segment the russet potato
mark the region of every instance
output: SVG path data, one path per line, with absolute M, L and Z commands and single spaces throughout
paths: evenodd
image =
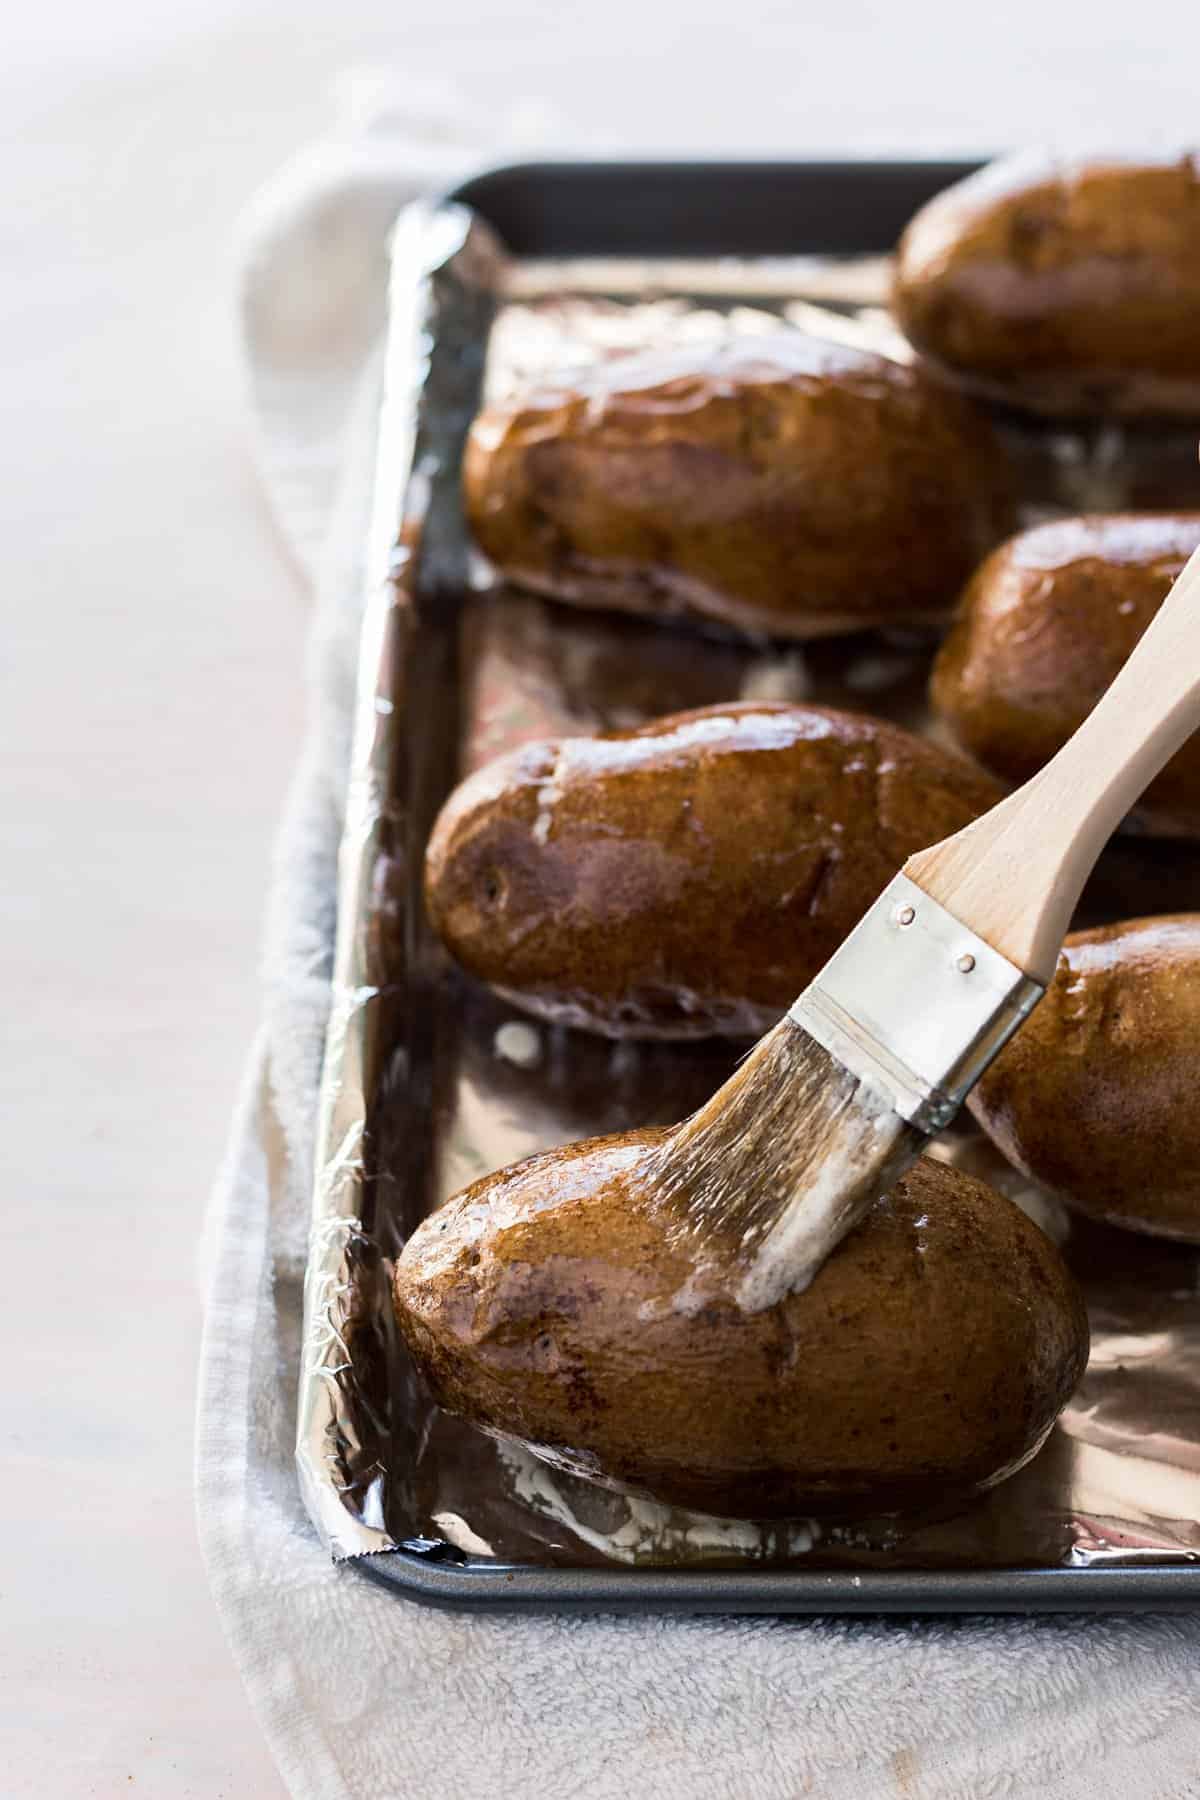
M 1074 1208 L 1113 1224 L 1156 1235 L 1200 1243 L 1200 1109 L 1196 1103 L 1196 1062 L 1200 1033 L 1200 914 L 1183 914 L 1127 921 L 1073 934 L 1067 938 L 1053 983 L 1031 1017 L 982 1079 L 969 1103 L 976 1117 L 1010 1161 Z
M 527 745 L 474 773 L 450 796 L 432 832 L 426 856 L 426 903 L 431 921 L 459 963 L 531 1013 L 609 1035 L 637 1037 L 754 1036 L 775 1022 L 850 930 L 911 852 L 967 824 L 1000 796 L 998 784 L 954 754 L 881 720 L 838 710 L 779 703 L 739 703 L 670 716 L 636 730 Z
M 1145 513 L 1083 516 L 1049 523 L 1019 534 L 989 556 L 966 588 L 956 621 L 936 660 L 931 682 L 932 702 L 963 748 L 1004 781 L 1021 782 L 1041 768 L 1083 722 L 1131 654 L 1200 539 L 1200 514 Z M 1141 827 L 1163 836 L 1200 835 L 1200 734 L 1188 741 L 1147 789 L 1136 810 Z
M 657 1181 L 672 1131 L 644 1130 L 553 1150 L 481 1179 L 427 1218 L 410 1239 L 395 1269 L 394 1300 L 399 1327 L 440 1405 L 493 1434 L 519 1441 L 560 1467 L 694 1510 L 748 1518 L 902 1512 L 954 1506 L 1016 1470 L 1036 1452 L 1083 1373 L 1089 1343 L 1083 1303 L 1055 1247 L 1013 1204 L 967 1174 L 922 1158 L 831 1253 L 808 1287 L 754 1313 L 739 1308 L 717 1266 L 697 1265 L 695 1242 L 679 1231 L 678 1196 L 665 1201 Z
M 910 341 L 931 363 L 975 391 L 1043 414 L 1094 417 L 1178 415 L 1200 418 L 1200 165 L 1192 152 L 1151 157 L 1020 158 L 990 167 L 936 195 L 911 221 L 898 248 L 893 310 Z
M 462 480 L 468 519 L 479 547 L 510 581 L 561 600 L 652 616 L 687 615 L 745 633 L 802 639 L 877 624 L 905 625 L 944 616 L 977 559 L 1012 525 L 1009 477 L 986 422 L 957 397 L 899 362 L 790 331 L 605 363 L 479 415 L 470 428 Z

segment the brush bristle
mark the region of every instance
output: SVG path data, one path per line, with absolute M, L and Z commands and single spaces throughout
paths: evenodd
M 665 1146 L 660 1186 L 702 1256 L 706 1245 L 735 1262 L 739 1273 L 737 1300 L 748 1311 L 758 1311 L 808 1284 L 832 1249 L 914 1160 L 926 1143 L 925 1135 L 898 1115 L 886 1095 L 859 1080 L 789 1017 L 765 1036 L 714 1098 L 682 1125 Z

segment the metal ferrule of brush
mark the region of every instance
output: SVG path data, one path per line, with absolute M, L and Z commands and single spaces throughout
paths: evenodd
M 889 1096 L 896 1112 L 931 1137 L 948 1125 L 973 1086 L 1041 997 L 1045 988 L 999 954 L 904 875 L 894 879 L 791 1009 L 789 1016 L 853 1074 Z

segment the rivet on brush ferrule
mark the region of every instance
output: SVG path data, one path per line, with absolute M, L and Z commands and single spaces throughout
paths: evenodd
M 898 1114 L 932 1136 L 950 1122 L 972 1087 L 1044 993 L 1043 987 L 976 935 L 904 875 L 897 876 L 790 1010 L 790 1017 L 859 1078 L 887 1094 Z

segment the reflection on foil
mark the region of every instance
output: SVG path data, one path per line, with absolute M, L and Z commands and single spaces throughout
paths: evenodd
M 445 1541 L 453 1547 L 473 1557 L 493 1558 L 495 1554 L 490 1544 L 471 1529 L 463 1519 L 453 1512 L 447 1510 L 432 1514 L 432 1521 Z
M 817 1521 L 793 1520 L 768 1524 L 724 1519 L 667 1506 L 642 1496 L 619 1494 L 576 1480 L 572 1499 L 560 1472 L 520 1445 L 498 1445 L 498 1459 L 515 1497 L 612 1561 L 636 1565 L 790 1560 L 811 1550 L 821 1531 Z
M 586 1135 L 679 1119 L 726 1078 L 740 1051 L 731 1043 L 619 1044 L 528 1018 L 451 970 L 425 925 L 418 895 L 424 836 L 455 777 L 525 740 L 633 726 L 662 713 L 738 698 L 800 699 L 867 710 L 935 735 L 924 705 L 930 640 L 884 633 L 779 649 L 574 611 L 493 585 L 466 543 L 457 499 L 457 450 L 482 379 L 493 396 L 604 355 L 814 319 L 891 354 L 899 352 L 882 304 L 888 271 L 881 260 L 509 267 L 463 210 L 411 213 L 398 243 L 356 745 L 339 895 L 339 930 L 306 1297 L 298 1455 L 308 1509 L 337 1557 L 415 1542 L 471 1558 L 540 1565 L 800 1566 L 819 1569 L 996 1569 L 1192 1562 L 1200 1555 L 1200 1264 L 1196 1251 L 1079 1222 L 969 1130 L 955 1132 L 936 1151 L 1003 1189 L 1062 1244 L 1089 1297 L 1094 1352 L 1083 1386 L 1034 1462 L 956 1518 L 767 1526 L 701 1517 L 602 1489 L 444 1415 L 430 1403 L 392 1328 L 388 1267 L 416 1221 L 464 1183 L 521 1155 Z M 1023 487 L 1026 521 L 1087 507 L 1195 505 L 1194 442 L 1181 432 L 1051 431 L 1000 421 Z M 1086 921 L 1200 907 L 1200 849 L 1124 838 L 1113 841 L 1083 900 Z

